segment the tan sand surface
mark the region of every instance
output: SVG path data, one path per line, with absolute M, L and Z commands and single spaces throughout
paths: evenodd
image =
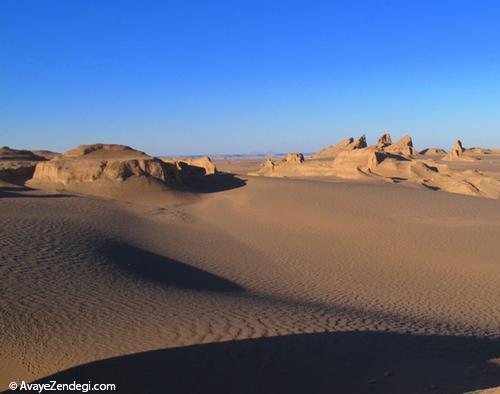
M 0 183 L 0 330 L 0 389 L 13 380 L 55 379 L 117 383 L 122 392 L 159 392 L 192 393 L 221 392 L 416 393 L 437 392 L 458 393 L 500 385 L 500 341 L 500 201 L 409 187 L 396 183 L 321 178 L 291 179 L 214 174 L 197 187 L 157 193 L 132 179 L 125 197 L 115 194 L 114 200 L 61 191 L 49 192 Z M 218 168 L 235 173 L 255 164 L 239 161 Z M 496 161 L 491 158 L 489 172 L 497 173 Z

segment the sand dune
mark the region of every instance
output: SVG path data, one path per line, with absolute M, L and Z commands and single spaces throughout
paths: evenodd
M 232 392 L 425 393 L 434 388 L 449 394 L 499 386 L 500 328 L 500 248 L 500 206 L 497 200 L 435 192 L 426 187 L 406 187 L 407 182 L 376 175 L 376 171 L 408 175 L 438 183 L 457 182 L 479 176 L 477 183 L 500 174 L 500 162 L 493 153 L 485 160 L 450 162 L 450 166 L 417 158 L 391 154 L 373 146 L 338 153 L 335 159 L 307 159 L 296 153 L 274 162 L 274 171 L 297 171 L 297 179 L 240 175 L 256 163 L 224 162 L 224 169 L 231 172 L 204 175 L 190 186 L 161 193 L 141 182 L 149 176 L 132 174 L 124 181 L 112 180 L 123 192 L 110 199 L 65 192 L 53 192 L 0 183 L 0 295 L 0 389 L 13 380 L 28 379 L 87 380 L 116 383 L 121 391 L 154 393 L 168 389 L 181 393 Z M 90 160 L 89 168 L 77 167 L 85 177 L 93 171 L 93 161 L 157 161 L 143 153 L 120 148 L 82 150 L 46 162 L 72 170 L 73 162 Z M 335 166 L 345 170 L 348 179 L 313 175 L 319 170 L 336 172 Z M 488 164 L 488 178 L 464 167 Z M 92 187 L 93 182 L 77 181 L 81 188 Z M 356 181 L 348 171 L 360 172 Z M 481 191 L 492 186 L 480 184 Z

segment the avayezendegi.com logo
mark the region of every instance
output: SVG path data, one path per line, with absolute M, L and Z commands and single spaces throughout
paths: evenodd
M 116 391 L 116 385 L 111 383 L 93 383 L 90 381 L 86 383 L 78 383 L 74 381 L 70 383 L 58 383 L 54 380 L 47 383 L 27 383 L 25 380 L 19 383 L 15 382 L 9 382 L 9 389 L 13 391 L 26 392 L 33 392 L 42 393 L 45 391 L 69 391 L 82 392 L 84 393 L 94 391 Z

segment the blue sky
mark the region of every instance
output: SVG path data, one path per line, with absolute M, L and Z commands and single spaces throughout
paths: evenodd
M 449 147 L 457 136 L 467 145 L 500 146 L 500 1 L 367 1 L 221 1 L 1 0 L 0 5 L 0 144 L 20 148 L 44 148 L 62 151 L 82 143 L 107 142 L 128 144 L 154 154 L 196 154 L 304 151 L 310 152 L 349 136 L 366 133 L 372 143 L 382 132 L 389 131 L 396 137 L 409 132 L 418 147 L 437 146 Z

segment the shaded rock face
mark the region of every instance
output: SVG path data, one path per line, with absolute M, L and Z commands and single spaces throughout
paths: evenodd
M 384 134 L 378 139 L 377 148 L 382 149 L 392 144 L 392 140 L 390 135 L 391 134 L 387 133 L 385 134 Z
M 352 137 L 341 141 L 337 145 L 324 148 L 313 155 L 313 159 L 326 158 L 333 158 L 339 153 L 343 151 L 348 151 L 357 149 L 361 149 L 367 147 L 366 136 L 362 135 L 359 139 L 355 140 Z
M 413 145 L 412 136 L 406 135 L 395 143 L 392 144 L 385 147 L 384 150 L 385 152 L 400 155 L 410 156 L 418 154 Z
M 10 183 L 22 185 L 31 178 L 35 170 L 35 166 L 39 162 L 46 159 L 28 150 L 17 150 L 5 146 L 5 147 L 0 148 L 0 180 Z

